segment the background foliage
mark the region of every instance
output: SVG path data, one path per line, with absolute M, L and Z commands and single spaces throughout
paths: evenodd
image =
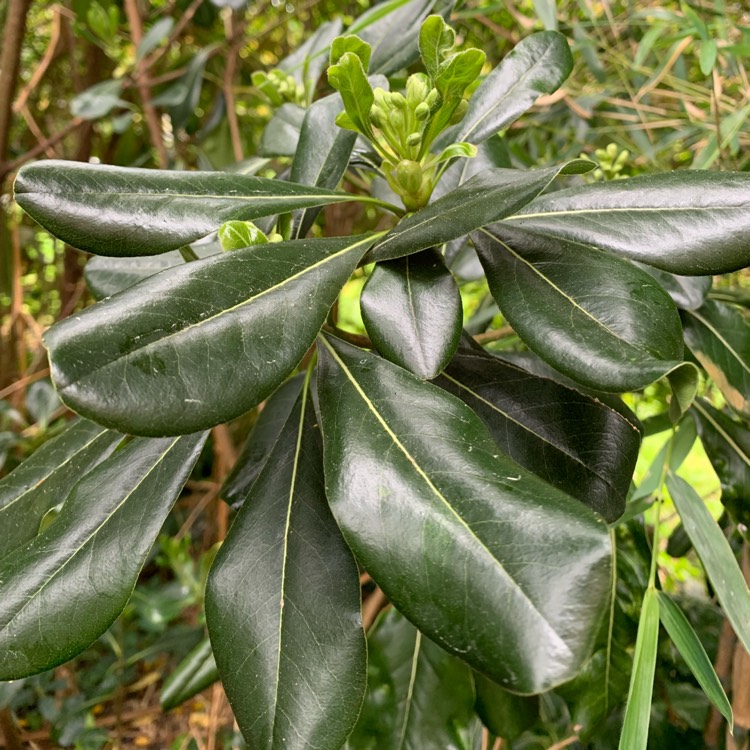
M 298 130 L 292 109 L 277 109 L 252 74 L 273 67 L 329 18 L 355 18 L 366 6 L 329 0 L 243 4 L 202 0 L 148 3 L 75 0 L 63 3 L 6 0 L 0 7 L 4 30 L 0 90 L 0 176 L 4 187 L 0 236 L 0 462 L 5 473 L 61 430 L 68 415 L 50 386 L 40 335 L 50 324 L 90 303 L 80 255 L 23 218 L 8 196 L 15 170 L 33 158 L 52 157 L 130 166 L 221 169 L 246 161 L 270 177 L 287 168 L 288 160 L 263 156 L 280 148 L 266 139 Z M 558 2 L 466 3 L 452 19 L 464 43 L 482 48 L 494 64 L 534 29 L 557 28 L 572 40 L 575 67 L 565 85 L 507 130 L 506 141 L 514 166 L 535 167 L 587 154 L 602 165 L 589 179 L 602 180 L 685 167 L 748 171 L 750 20 L 742 3 Z M 217 496 L 247 429 L 258 417 L 257 411 L 225 427 L 215 428 L 198 466 L 163 531 L 124 614 L 97 644 L 71 664 L 18 684 L 0 686 L 0 714 L 6 747 L 20 740 L 42 747 L 241 747 L 219 687 L 183 702 L 179 699 L 211 683 L 212 665 L 203 643 L 203 587 L 207 569 L 228 526 L 231 509 Z M 503 727 L 506 748 L 616 747 L 649 565 L 654 518 L 644 504 L 645 514 L 617 527 L 619 584 L 611 651 L 598 650 L 582 677 L 539 699 L 498 699 L 490 684 L 477 686 L 480 712 L 488 727 Z M 658 522 L 663 590 L 678 595 L 727 688 L 731 686 L 737 738 L 731 740 L 663 629 L 658 640 L 651 741 L 652 747 L 743 747 L 750 729 L 750 668 L 706 583 L 701 567 L 668 502 Z M 466 321 L 499 351 L 516 349 L 519 342 L 489 299 L 485 285 L 466 267 L 461 292 Z M 700 439 L 687 423 L 681 430 L 682 448 L 671 451 L 685 461 L 683 472 L 719 518 L 719 485 Z M 665 395 L 655 385 L 629 399 L 653 433 L 643 444 L 635 481 L 645 485 L 667 435 L 647 420 L 659 410 Z M 373 218 L 365 209 L 344 205 L 325 208 L 325 233 L 338 236 L 371 227 Z M 364 274 L 349 282 L 338 308 L 338 325 L 356 335 L 365 333 L 357 304 Z M 411 626 L 388 613 L 378 620 L 370 646 L 379 663 L 389 663 L 388 634 Z M 745 302 L 750 298 L 745 271 L 715 280 L 714 298 Z M 365 618 L 371 626 L 384 603 L 382 593 L 365 578 Z M 704 385 L 703 427 L 723 398 L 710 382 Z M 157 721 L 159 690 L 165 706 L 179 705 L 166 721 Z M 596 675 L 607 663 L 607 694 L 602 697 Z M 186 656 L 189 661 L 165 689 L 161 685 Z M 748 566 L 745 544 L 736 533 L 731 539 Z M 580 732 L 602 719 L 592 737 Z M 264 129 L 273 116 L 277 127 Z

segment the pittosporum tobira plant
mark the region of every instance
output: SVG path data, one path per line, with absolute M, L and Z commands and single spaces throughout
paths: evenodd
M 15 679 L 51 668 L 77 655 L 109 627 L 124 607 L 163 521 L 190 473 L 210 429 L 266 402 L 222 495 L 241 507 L 213 566 L 205 595 L 209 644 L 201 645 L 200 664 L 219 674 L 250 748 L 476 748 L 482 719 L 499 736 L 495 707 L 558 687 L 562 696 L 585 665 L 590 670 L 613 632 L 613 538 L 623 520 L 644 511 L 666 475 L 687 532 L 702 556 L 708 537 L 719 562 L 703 562 L 741 642 L 750 646 L 750 601 L 723 536 L 668 458 L 654 486 L 631 494 L 631 479 L 643 428 L 618 396 L 664 379 L 671 389 L 671 421 L 696 420 L 716 465 L 742 423 L 695 398 L 700 365 L 715 379 L 736 414 L 749 417 L 747 365 L 731 355 L 748 351 L 748 323 L 733 305 L 706 299 L 713 275 L 744 268 L 750 261 L 750 179 L 747 174 L 684 171 L 593 183 L 559 181 L 595 167 L 584 159 L 531 170 L 514 169 L 498 136 L 542 94 L 554 92 L 572 70 L 568 43 L 557 31 L 532 34 L 483 79 L 484 52 L 456 48 L 454 31 L 424 3 L 413 2 L 357 20 L 346 37 L 333 22 L 278 72 L 253 78 L 275 105 L 298 108 L 309 101 L 328 46 L 330 92 L 304 109 L 288 181 L 238 172 L 157 171 L 48 161 L 23 167 L 14 185 L 17 203 L 53 235 L 93 255 L 85 274 L 98 303 L 52 326 L 44 338 L 60 399 L 81 417 L 0 483 L 0 680 Z M 478 255 L 495 303 L 526 349 L 496 356 L 463 329 L 461 295 L 450 265 L 459 251 Z M 691 640 L 672 601 L 656 591 L 653 564 L 641 620 L 629 716 L 648 707 L 659 613 L 678 644 Z M 386 230 L 350 236 L 310 237 L 320 207 L 357 201 L 391 218 Z M 369 270 L 360 305 L 369 340 L 355 347 L 330 313 L 343 286 L 363 266 Z M 395 606 L 371 632 L 369 673 L 358 578 L 365 570 Z M 407 76 L 404 91 L 389 90 L 388 75 L 412 67 L 420 56 L 424 69 Z M 349 169 L 373 190 L 356 194 L 337 188 Z M 726 713 L 726 698 L 708 676 L 706 691 Z M 633 718 L 626 719 L 625 748 L 646 747 L 631 737 Z M 58 517 L 39 534 L 40 520 L 62 502 Z M 730 513 L 747 513 L 746 500 L 730 503 Z M 219 242 L 189 246 L 218 230 Z

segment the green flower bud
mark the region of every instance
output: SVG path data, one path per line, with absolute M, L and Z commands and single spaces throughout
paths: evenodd
M 404 192 L 415 194 L 419 192 L 422 182 L 423 175 L 421 165 L 417 162 L 409 160 L 401 160 L 393 170 L 393 176 L 397 184 Z
M 390 92 L 390 101 L 392 106 L 400 110 L 405 110 L 407 106 L 407 102 L 403 95 L 398 92 Z
M 418 132 L 413 132 L 407 137 L 406 142 L 408 146 L 412 147 L 416 147 L 420 145 L 422 138 L 422 134 Z
M 428 77 L 423 73 L 415 73 L 408 78 L 406 85 L 406 102 L 413 108 L 425 101 L 430 89 Z
M 433 88 L 428 94 L 425 101 L 432 111 L 438 104 L 440 99 L 440 95 L 437 89 Z
M 421 102 L 416 108 L 414 112 L 416 117 L 418 121 L 424 121 L 429 118 L 430 114 L 430 109 L 429 105 L 425 102 Z
M 468 102 L 466 99 L 462 99 L 456 108 L 449 121 L 449 124 L 452 125 L 457 123 L 461 121 L 465 115 L 468 109 Z
M 384 123 L 386 118 L 386 113 L 381 107 L 375 104 L 371 107 L 370 114 L 370 121 L 374 126 L 382 129 Z

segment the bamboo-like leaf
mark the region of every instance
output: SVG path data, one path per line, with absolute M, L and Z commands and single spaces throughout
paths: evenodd
M 60 435 L 42 446 L 0 482 L 0 559 L 38 534 L 41 520 L 51 508 L 62 503 L 81 476 L 105 459 L 113 451 L 123 436 L 84 420 L 79 420 L 72 424 Z
M 687 533 L 697 552 L 725 613 L 743 647 L 750 653 L 750 592 L 729 544 L 720 527 L 711 515 L 702 500 L 691 486 L 679 476 L 669 475 L 667 479 L 667 487 Z
M 553 31 L 545 31 L 533 34 L 521 41 L 483 81 L 469 101 L 469 108 L 453 140 L 478 144 L 506 127 L 532 106 L 540 95 L 553 93 L 566 79 L 572 69 L 573 62 L 567 39 L 560 33 Z
M 394 608 L 380 616 L 368 637 L 368 689 L 358 722 L 346 746 L 348 750 L 421 750 L 427 748 L 446 750 L 475 750 L 477 737 L 482 730 L 474 709 L 475 694 L 471 671 L 464 663 L 447 653 L 424 636 Z
M 194 432 L 237 417 L 271 394 L 299 363 L 318 332 L 334 300 L 373 239 L 361 236 L 263 244 L 200 260 L 160 273 L 51 327 L 45 336 L 52 367 L 52 376 L 63 402 L 80 413 L 128 433 L 153 436 Z
M 586 185 L 556 192 L 539 198 L 506 221 L 514 226 L 556 238 L 563 238 L 582 246 L 596 247 L 680 275 L 710 275 L 738 270 L 750 265 L 750 247 L 746 240 L 750 227 L 750 174 L 737 172 L 715 172 L 683 170 Z
M 321 344 L 318 385 L 328 496 L 341 530 L 359 560 L 392 601 L 425 635 L 502 685 L 523 693 L 540 692 L 573 676 L 589 654 L 608 595 L 610 548 L 606 526 L 589 509 L 531 474 L 500 453 L 485 426 L 462 401 L 377 356 L 325 336 Z
M 546 378 L 539 377 L 482 350 L 479 346 L 465 341 L 437 384 L 467 403 L 487 425 L 500 448 L 515 461 L 565 492 L 587 504 L 611 523 L 622 514 L 639 450 L 640 434 L 636 425 L 597 399 L 580 393 Z
M 674 302 L 653 278 L 626 261 L 593 248 L 578 247 L 566 240 L 518 230 L 501 222 L 474 233 L 473 238 L 493 295 L 504 315 L 524 342 L 539 356 L 565 375 L 592 388 L 612 392 L 639 389 L 682 366 L 683 346 L 679 316 Z
M 142 566 L 165 519 L 198 457 L 206 435 L 197 435 L 157 440 L 141 439 L 133 441 L 84 476 L 74 488 L 55 522 L 44 532 L 0 561 L 0 580 L 4 594 L 0 600 L 0 680 L 10 680 L 44 671 L 73 658 L 98 638 L 115 620 L 129 599 Z
M 49 160 L 27 165 L 20 170 L 14 186 L 16 202 L 33 218 L 54 235 L 77 248 L 100 255 L 121 256 L 153 255 L 177 249 L 207 235 L 229 220 L 249 220 L 308 207 L 361 199 L 346 193 L 247 175 L 221 172 L 188 172 L 134 169 Z
M 622 733 L 619 742 L 619 750 L 646 750 L 650 720 L 651 706 L 658 643 L 659 621 L 659 598 L 656 589 L 648 588 L 644 596 L 633 660 L 633 667 Z
M 446 268 L 440 253 L 432 248 L 415 255 L 377 264 L 363 289 L 360 302 L 363 320 L 369 336 L 381 354 L 423 379 L 432 379 L 442 371 L 454 354 L 458 345 L 463 320 L 461 299 L 458 287 L 450 271 Z
M 750 417 L 750 319 L 739 308 L 709 299 L 700 309 L 687 311 L 684 316 L 684 337 L 690 350 L 719 388 L 732 408 L 745 417 Z
M 582 160 L 575 160 L 562 166 L 528 171 L 498 168 L 487 170 L 468 180 L 453 191 L 432 202 L 428 206 L 403 220 L 368 254 L 367 261 L 379 261 L 397 258 L 456 239 L 478 228 L 499 220 L 519 210 L 547 187 L 556 176 L 588 171 L 591 166 Z
M 209 639 L 205 637 L 191 651 L 177 666 L 163 685 L 160 696 L 160 705 L 165 710 L 170 710 L 182 704 L 217 681 L 219 676 Z
M 674 644 L 682 656 L 706 695 L 720 713 L 727 719 L 731 732 L 733 724 L 732 707 L 710 660 L 696 633 L 678 605 L 664 592 L 659 592 L 659 614 L 661 621 Z
M 327 507 L 322 470 L 322 447 L 306 384 L 267 461 L 230 530 L 209 575 L 206 596 L 207 625 L 222 682 L 239 725 L 250 747 L 339 750 L 353 727 L 362 702 L 366 678 L 366 649 L 360 611 L 360 595 L 357 566 Z

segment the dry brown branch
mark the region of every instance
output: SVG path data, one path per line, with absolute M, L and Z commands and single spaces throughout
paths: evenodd
M 476 342 L 481 345 L 506 338 L 514 334 L 514 330 L 509 326 L 503 326 L 503 327 L 478 334 L 473 337 Z
M 362 608 L 362 620 L 365 631 L 368 631 L 372 626 L 379 612 L 384 608 L 388 601 L 387 597 L 382 590 L 378 587 L 370 594 L 364 602 Z
M 225 33 L 229 46 L 227 53 L 227 59 L 223 82 L 223 89 L 233 154 L 236 161 L 244 160 L 244 154 L 235 104 L 233 85 L 240 48 L 243 43 L 242 39 L 231 41 L 235 37 L 234 26 L 235 13 L 230 8 L 226 18 Z

